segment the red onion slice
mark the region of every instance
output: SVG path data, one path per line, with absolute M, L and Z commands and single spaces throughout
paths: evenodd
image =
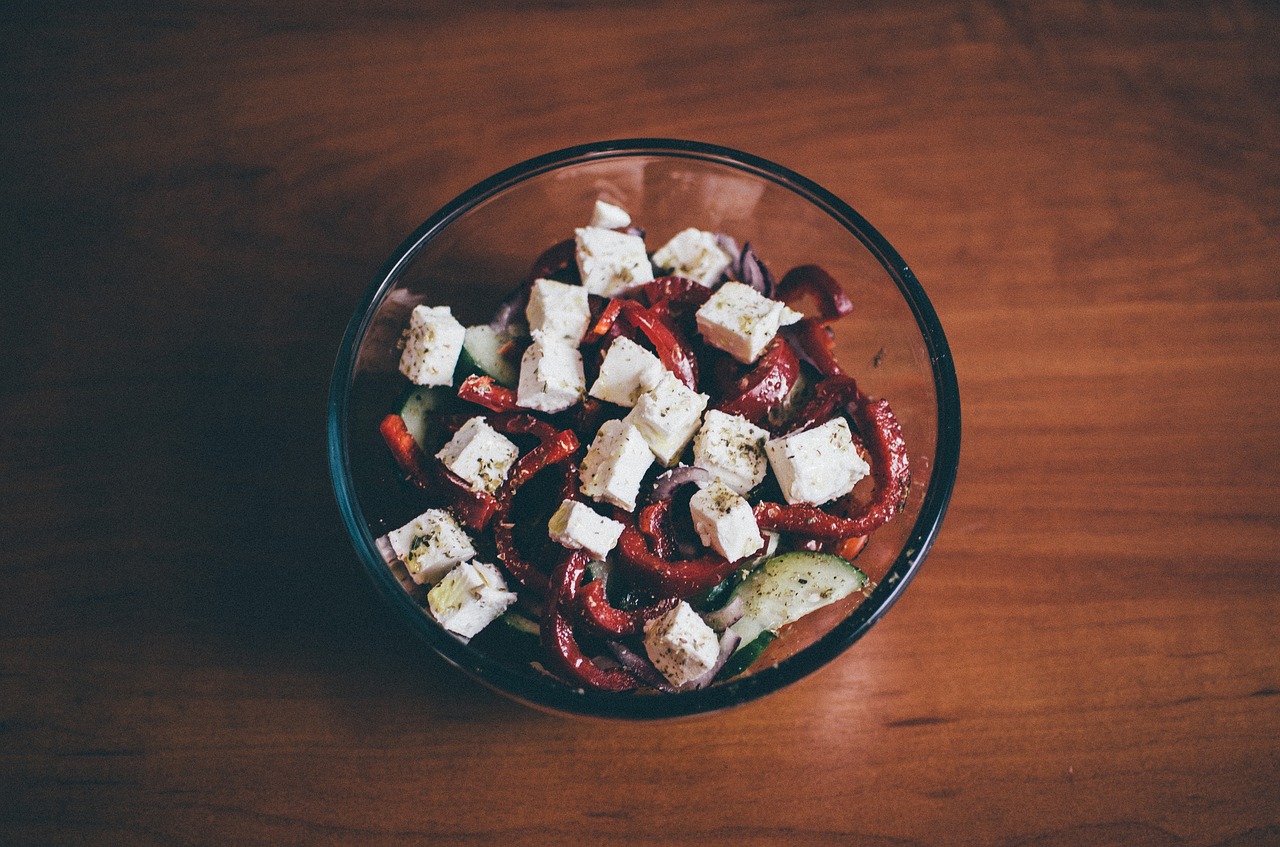
M 755 253 L 749 242 L 744 245 L 739 262 L 738 278 L 742 283 L 751 287 L 761 294 L 767 297 L 771 297 L 774 289 L 774 281 L 768 269 Z
M 693 466 L 679 466 L 663 473 L 655 479 L 652 494 L 653 500 L 658 501 L 671 498 L 677 489 L 686 484 L 691 483 L 696 484 L 700 487 L 711 482 L 711 475 L 706 469 Z
M 616 641 L 609 641 L 606 645 L 622 666 L 632 673 L 638 680 L 658 690 L 668 693 L 673 693 L 678 690 L 670 684 L 657 668 L 643 655 Z
M 745 615 L 745 607 L 741 597 L 734 597 L 729 603 L 720 609 L 703 616 L 706 623 L 716 631 L 725 631 Z
M 715 664 L 706 672 L 697 678 L 678 687 L 676 691 L 685 691 L 701 689 L 710 685 L 717 675 L 737 649 L 741 642 L 741 637 L 731 629 L 727 629 L 720 637 L 720 650 Z

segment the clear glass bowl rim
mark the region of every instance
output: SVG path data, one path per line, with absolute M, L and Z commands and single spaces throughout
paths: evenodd
M 641 138 L 604 141 L 564 148 L 513 165 L 467 189 L 428 218 L 397 249 L 368 288 L 346 329 L 333 371 L 327 414 L 328 459 L 336 498 L 350 539 L 377 591 L 418 636 L 447 661 L 489 687 L 526 704 L 549 711 L 604 718 L 645 719 L 690 716 L 742 704 L 778 690 L 810 674 L 852 646 L 897 601 L 931 548 L 946 512 L 958 470 L 960 446 L 960 400 L 954 365 L 942 326 L 920 283 L 895 249 L 851 206 L 813 181 L 769 160 L 727 147 L 694 141 L 660 138 Z M 795 192 L 826 212 L 853 235 L 879 260 L 912 310 L 931 361 L 937 405 L 938 431 L 928 488 L 918 516 L 901 552 L 868 598 L 818 641 L 770 668 L 704 690 L 651 696 L 623 695 L 579 689 L 511 667 L 462 644 L 429 620 L 388 569 L 365 523 L 351 485 L 347 432 L 348 410 L 357 352 L 376 309 L 420 250 L 455 219 L 496 194 L 537 175 L 580 163 L 621 157 L 671 157 L 707 161 L 753 174 Z

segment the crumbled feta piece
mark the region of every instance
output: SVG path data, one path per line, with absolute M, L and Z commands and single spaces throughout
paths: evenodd
M 398 369 L 414 383 L 420 385 L 451 385 L 458 358 L 462 350 L 466 329 L 452 315 L 450 306 L 429 307 L 418 304 L 411 313 L 409 328 Z
M 607 351 L 601 365 L 598 377 L 588 393 L 593 397 L 622 406 L 633 407 L 641 394 L 654 388 L 668 372 L 657 356 L 630 339 L 620 336 L 613 341 Z
M 702 425 L 694 439 L 694 465 L 705 469 L 735 492 L 744 495 L 763 481 L 767 473 L 767 461 L 764 446 L 770 435 L 768 431 L 753 424 L 743 417 L 713 409 L 706 412 Z
M 575 229 L 576 256 L 583 287 L 590 293 L 611 297 L 624 290 L 653 280 L 653 270 L 646 253 L 643 238 L 598 227 L 587 227 Z
M 647 656 L 654 665 L 673 686 L 679 686 L 697 679 L 710 671 L 719 657 L 719 640 L 714 631 L 692 608 L 687 601 L 682 600 L 680 604 L 665 614 L 646 622 L 644 629 L 644 644 Z
M 718 480 L 714 480 L 710 484 L 693 495 L 690 502 L 690 510 L 695 530 L 703 544 L 710 547 L 730 561 L 737 561 L 753 554 L 764 546 L 764 540 L 760 532 L 751 506 L 747 500 Z
M 707 287 L 714 285 L 728 266 L 732 263 L 732 258 L 718 245 L 715 233 L 688 227 L 676 235 L 653 254 L 653 264 L 676 275 L 694 280 Z
M 569 549 L 583 549 L 602 561 L 616 545 L 624 527 L 622 523 L 600 515 L 585 503 L 565 499 L 549 520 L 548 531 L 551 539 Z
M 573 346 L 579 344 L 590 323 L 591 316 L 587 290 L 579 285 L 571 285 L 548 279 L 539 279 L 534 282 L 526 310 L 526 316 L 532 333 L 540 333 L 542 338 L 563 340 Z
M 625 419 L 638 429 L 659 461 L 668 468 L 675 464 L 699 427 L 702 414 L 709 399 L 708 395 L 698 393 L 689 388 L 675 375 L 668 372 L 655 387 L 639 395 L 634 407 Z
M 765 446 L 768 459 L 787 502 L 820 505 L 850 492 L 858 481 L 870 473 L 870 468 L 857 449 L 848 424 L 841 416 L 816 427 L 768 441 Z
M 635 426 L 625 420 L 609 420 L 602 425 L 582 462 L 580 474 L 582 493 L 600 502 L 606 502 L 629 511 L 634 511 L 642 479 L 653 461 L 654 456 L 643 436 Z
M 474 417 L 465 422 L 448 442 L 436 455 L 448 469 L 469 484 L 472 490 L 479 492 L 496 493 L 501 486 L 519 454 L 518 446 L 492 428 L 483 417 Z
M 476 552 L 469 537 L 446 509 L 429 509 L 403 526 L 388 533 L 388 540 L 397 557 L 402 561 L 414 582 L 420 584 L 435 582 L 456 565 L 472 559 Z
M 577 403 L 586 388 L 582 356 L 577 348 L 559 339 L 549 339 L 535 335 L 533 341 L 523 354 L 517 391 L 517 404 L 523 407 L 551 413 L 564 410 Z
M 728 353 L 743 363 L 754 362 L 777 333 L 780 327 L 799 321 L 803 316 L 779 302 L 767 298 L 749 286 L 738 282 L 727 282 L 696 312 L 698 330 L 706 342 Z
M 497 618 L 517 599 L 517 595 L 509 591 L 499 571 L 494 565 L 477 561 L 459 565 L 448 572 L 427 594 L 428 607 L 433 617 L 446 629 L 465 638 L 472 637 Z
M 589 226 L 597 228 L 612 229 L 622 229 L 630 226 L 632 221 L 631 217 L 628 212 L 616 205 L 597 199 L 594 204 L 593 211 Z

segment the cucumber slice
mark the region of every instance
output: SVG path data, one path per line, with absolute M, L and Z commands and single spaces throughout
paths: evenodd
M 753 640 L 743 643 L 716 675 L 716 681 L 729 679 L 742 673 L 759 658 L 766 648 L 776 637 L 775 633 L 769 630 L 761 631 Z
M 418 446 L 426 452 L 431 449 L 436 429 L 435 419 L 437 413 L 453 396 L 452 389 L 448 387 L 414 386 L 408 390 L 401 400 L 398 412 Z
M 500 384 L 509 388 L 515 388 L 519 379 L 518 366 L 499 352 L 509 339 L 507 335 L 496 331 L 488 325 L 478 325 L 466 329 L 463 346 L 455 373 L 455 383 L 472 374 L 478 374 L 491 377 Z
M 840 600 L 863 588 L 869 581 L 865 573 L 844 559 L 829 553 L 791 552 L 767 560 L 739 586 L 733 596 L 742 598 L 745 616 L 731 627 L 742 639 L 741 653 L 764 632 L 776 633 L 781 627 L 825 606 Z

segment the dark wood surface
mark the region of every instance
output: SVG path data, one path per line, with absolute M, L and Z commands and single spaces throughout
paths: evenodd
M 456 4 L 424 2 L 276 6 L 175 1 L 117 8 L 24 3 L 0 19 L 0 842 L 7 844 L 778 844 L 1255 847 L 1280 843 L 1280 343 L 1280 10 L 1272 3 L 817 4 L 768 2 Z M 850 653 L 793 688 L 727 714 L 663 725 L 616 725 L 548 717 L 493 695 L 417 647 L 375 602 L 342 531 L 328 482 L 323 431 L 328 374 L 347 318 L 383 260 L 417 223 L 472 182 L 528 156 L 596 138 L 678 136 L 740 147 L 802 172 L 851 202 L 901 250 L 928 290 L 951 340 L 965 408 L 963 462 L 949 516 L 934 551 L 901 603 Z

